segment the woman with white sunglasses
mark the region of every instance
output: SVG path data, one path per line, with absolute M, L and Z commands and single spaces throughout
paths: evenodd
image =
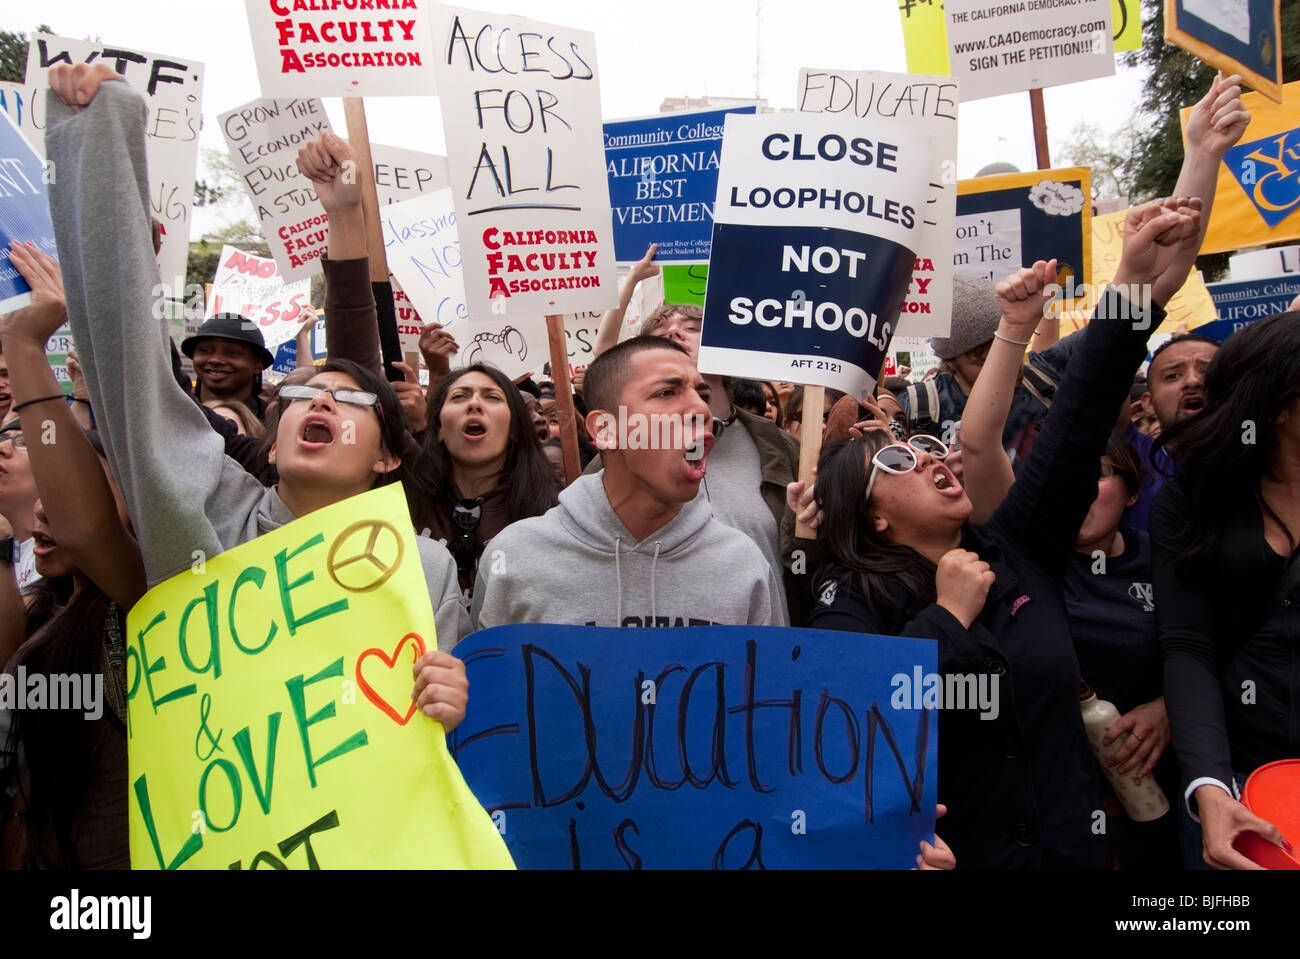
M 1130 211 L 1116 284 L 1104 296 L 1035 446 L 1011 491 L 986 526 L 970 524 L 971 502 L 944 460 L 949 448 L 932 436 L 915 436 L 901 444 L 886 430 L 866 430 L 859 439 L 824 450 L 815 489 L 829 563 L 819 576 L 810 627 L 936 639 L 944 690 L 939 717 L 939 801 L 950 809 L 938 828 L 963 868 L 1105 867 L 1110 861 L 1103 813 L 1098 802 L 1098 767 L 1089 750 L 1078 705 L 1079 675 L 1060 585 L 1079 527 L 1096 492 L 1096 465 L 1145 348 L 1146 337 L 1191 266 L 1199 243 L 1200 202 L 1180 198 L 1149 204 Z M 1012 275 L 997 288 L 1003 312 L 993 349 L 1023 352 L 1050 296 L 1048 264 L 1041 261 Z M 972 703 L 956 692 L 981 688 L 991 694 Z

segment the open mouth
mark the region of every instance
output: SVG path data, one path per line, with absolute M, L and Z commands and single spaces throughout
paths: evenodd
M 471 419 L 466 421 L 462 429 L 462 434 L 468 439 L 475 441 L 479 440 L 486 436 L 488 431 L 486 426 L 481 420 L 475 419 Z
M 333 440 L 333 430 L 328 422 L 319 418 L 313 418 L 305 421 L 300 435 L 300 439 L 303 446 L 312 449 L 318 449 L 329 445 Z
M 711 432 L 699 434 L 683 453 L 683 463 L 687 478 L 693 482 L 699 482 L 707 474 L 707 457 L 715 442 L 715 438 Z
M 36 556 L 45 556 L 57 549 L 57 543 L 54 539 L 40 531 L 33 531 L 33 554 Z
M 936 465 L 931 472 L 932 481 L 937 491 L 946 496 L 955 497 L 962 496 L 963 488 L 952 473 L 946 466 Z
M 1200 413 L 1205 407 L 1205 403 L 1204 396 L 1199 394 L 1193 394 L 1184 398 L 1182 402 L 1182 407 L 1186 412 L 1193 413 Z

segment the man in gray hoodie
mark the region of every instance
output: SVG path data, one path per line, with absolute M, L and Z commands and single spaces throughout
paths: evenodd
M 661 337 L 637 337 L 602 354 L 586 372 L 587 426 L 602 451 L 603 470 L 583 476 L 560 494 L 559 505 L 543 515 L 511 524 L 495 537 L 480 562 L 471 615 L 478 628 L 530 622 L 629 627 L 668 627 L 716 624 L 768 625 L 780 621 L 780 585 L 765 557 L 749 537 L 715 519 L 707 501 L 696 498 L 714 439 L 706 385 L 685 349 Z

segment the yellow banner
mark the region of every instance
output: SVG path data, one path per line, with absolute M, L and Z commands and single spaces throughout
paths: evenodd
M 1091 245 L 1092 279 L 1081 305 L 1066 312 L 1061 331 L 1062 335 L 1081 328 L 1086 324 L 1104 287 L 1112 282 L 1119 265 L 1122 250 L 1123 228 L 1128 209 L 1114 213 L 1096 216 L 1091 219 L 1092 241 Z M 1184 285 L 1171 299 L 1166 306 L 1166 320 L 1153 333 L 1175 333 L 1188 331 L 1217 319 L 1217 313 L 1207 288 L 1199 272 L 1193 271 Z
M 945 14 L 942 3 L 935 0 L 898 0 L 907 60 L 907 72 L 947 76 L 951 74 L 949 61 Z
M 211 559 L 197 558 L 193 568 L 151 589 L 128 614 L 130 852 L 134 868 L 308 869 L 372 867 L 514 867 L 506 847 L 492 821 L 470 791 L 448 752 L 442 727 L 414 707 L 412 664 L 424 650 L 436 649 L 435 622 L 403 492 L 397 483 L 335 504 Z
M 1112 30 L 1114 42 L 1114 51 L 1118 53 L 1140 49 L 1142 41 L 1141 0 L 1111 0 L 1112 14 Z
M 1284 103 L 1278 104 L 1256 92 L 1243 94 L 1242 101 L 1252 118 L 1240 142 L 1226 153 L 1219 170 L 1216 195 L 1202 253 L 1229 251 L 1300 238 L 1300 80 L 1283 86 Z M 1185 136 L 1190 107 L 1180 111 Z

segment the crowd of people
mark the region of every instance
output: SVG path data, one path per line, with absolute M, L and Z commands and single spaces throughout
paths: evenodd
M 957 284 L 950 336 L 933 340 L 943 371 L 926 383 L 883 379 L 873 400 L 827 394 L 823 423 L 805 423 L 802 386 L 725 378 L 697 369 L 702 311 L 669 303 L 651 312 L 635 337 L 617 342 L 635 286 L 658 271 L 653 247 L 631 268 L 572 396 L 585 473 L 567 484 L 559 437 L 567 427 L 551 381 L 514 381 L 487 364 L 451 369 L 458 343 L 434 325 L 420 339 L 428 386 L 405 367 L 391 384 L 382 367 L 358 182 L 341 174 L 354 158 L 350 145 L 328 132 L 297 154 L 329 218 L 325 313 L 328 360 L 264 383 L 271 359 L 259 332 L 237 314 L 214 315 L 176 349 L 152 310 L 156 271 L 144 166 L 145 112 L 139 96 L 104 65 L 51 68 L 47 151 L 60 173 L 49 194 L 60 258 L 15 242 L 9 258 L 32 287 L 32 303 L 0 323 L 0 514 L 8 573 L 0 577 L 0 663 L 7 672 L 102 673 L 107 696 L 103 716 L 0 708 L 0 861 L 14 868 L 128 867 L 125 614 L 150 586 L 307 514 L 384 484 L 401 484 L 409 506 L 439 643 L 416 663 L 415 702 L 449 732 L 463 719 L 471 693 L 454 645 L 473 630 L 520 622 L 651 628 L 711 624 L 792 626 L 844 631 L 844 643 L 871 643 L 871 634 L 937 639 L 941 673 L 991 675 L 1000 687 L 1000 711 L 940 710 L 938 835 L 917 854 L 919 868 L 1251 868 L 1232 842 L 1243 829 L 1290 849 L 1277 827 L 1250 813 L 1237 797 L 1250 770 L 1297 752 L 1294 594 L 1300 579 L 1300 311 L 1263 319 L 1219 345 L 1194 334 L 1173 337 L 1144 365 L 1148 337 L 1193 266 L 1209 216 L 1218 164 L 1247 126 L 1237 78 L 1220 78 L 1192 112 L 1176 195 L 1130 210 L 1117 274 L 1084 330 L 1057 341 L 1047 328 L 1057 261 L 1042 259 L 989 287 Z M 1151 823 L 1128 822 L 1106 786 L 1080 716 L 1082 682 L 1118 709 L 1101 761 L 1138 780 L 1153 777 L 1176 807 Z M 74 394 L 66 399 L 44 355 L 45 341 L 67 320 L 75 333 Z M 673 444 L 631 443 L 616 424 L 662 417 L 684 425 Z M 798 482 L 799 437 L 816 428 L 824 440 L 814 484 Z M 192 359 L 196 383 L 182 372 L 180 351 Z M 797 537 L 796 518 L 819 534 Z

